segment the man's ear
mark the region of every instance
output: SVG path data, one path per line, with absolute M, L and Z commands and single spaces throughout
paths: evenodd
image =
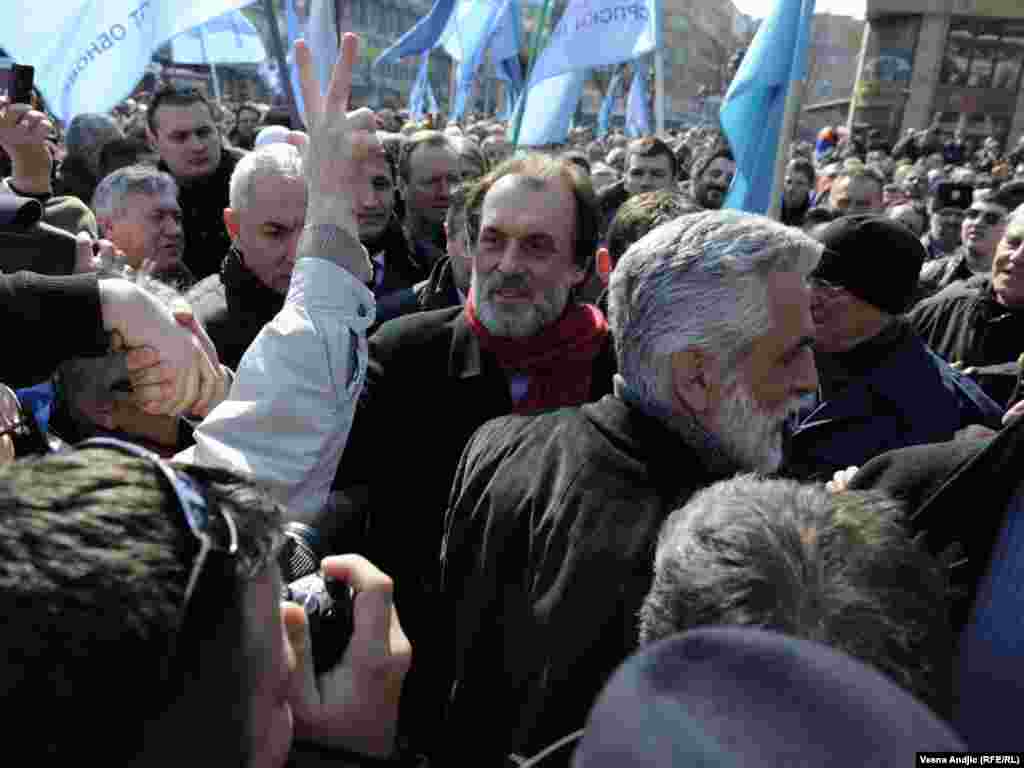
M 671 356 L 671 365 L 672 387 L 675 398 L 698 416 L 706 415 L 716 403 L 718 376 L 717 366 L 713 357 L 703 350 L 695 347 L 689 347 L 675 352 Z
M 609 281 L 612 268 L 611 257 L 608 249 L 604 247 L 599 247 L 596 252 L 596 270 L 603 284 L 607 285 Z
M 237 211 L 229 207 L 224 209 L 223 214 L 223 219 L 230 236 L 233 240 L 237 238 L 239 233 L 239 228 L 238 215 Z

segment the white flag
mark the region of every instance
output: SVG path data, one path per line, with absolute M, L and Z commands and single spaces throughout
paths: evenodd
M 531 76 L 531 85 L 545 79 L 568 71 L 601 67 L 637 58 L 656 49 L 660 38 L 660 0 L 571 0 L 543 51 L 538 57 Z
M 17 63 L 35 66 L 35 84 L 56 116 L 67 123 L 77 114 L 85 112 L 106 112 L 128 95 L 141 78 L 156 49 L 172 37 L 229 11 L 248 5 L 252 0 L 64 0 L 41 6 L 38 0 L 4 0 L 4 17 L 11 21 L 0 28 L 0 45 Z

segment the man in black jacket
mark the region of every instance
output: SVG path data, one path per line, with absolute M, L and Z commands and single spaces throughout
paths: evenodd
M 296 258 L 296 250 L 306 211 L 306 195 L 300 155 L 296 147 L 277 142 L 249 154 L 239 162 L 231 179 L 230 207 L 224 211 L 224 222 L 234 241 L 222 262 L 220 272 L 204 279 L 189 292 L 188 297 L 199 319 L 203 322 L 225 365 L 236 368 L 245 351 L 259 332 L 282 308 Z
M 198 280 L 217 272 L 220 256 L 230 247 L 230 239 L 223 221 L 223 210 L 229 205 L 229 182 L 235 166 L 243 155 L 243 151 L 223 147 L 211 106 L 201 92 L 192 89 L 182 90 L 170 88 L 156 92 L 147 114 L 149 140 L 158 149 L 161 158 L 159 168 L 170 173 L 178 184 L 185 236 L 184 263 Z
M 642 193 L 676 188 L 677 163 L 675 154 L 669 146 L 656 137 L 646 137 L 631 142 L 626 149 L 625 169 L 622 179 L 604 189 L 599 197 L 605 231 L 607 229 L 620 206 L 632 196 Z
M 409 315 L 384 323 L 369 341 L 369 363 L 365 386 L 335 483 L 352 500 L 365 499 L 362 509 L 368 513 L 368 543 L 363 549 L 396 579 L 396 598 L 405 628 L 418 649 L 411 679 L 434 669 L 428 631 L 437 625 L 436 593 L 438 556 L 451 481 L 467 438 L 487 420 L 501 415 L 593 401 L 610 391 L 615 367 L 612 346 L 604 316 L 593 306 L 576 302 L 574 292 L 590 272 L 597 240 L 598 216 L 592 190 L 579 166 L 537 154 L 507 162 L 474 185 L 466 205 L 473 269 L 468 305 Z M 413 725 L 429 730 L 429 720 L 439 713 L 426 707 L 413 715 Z M 350 525 L 334 546 L 354 547 Z M 407 691 L 402 707 L 415 706 L 416 694 Z
M 588 709 L 610 673 L 636 646 L 636 614 L 651 583 L 653 547 L 663 520 L 696 490 L 744 469 L 772 473 L 782 461 L 782 427 L 800 400 L 817 388 L 807 276 L 819 260 L 820 246 L 797 229 L 733 211 L 704 211 L 659 227 L 633 246 L 612 273 L 609 304 L 619 370 L 614 394 L 582 407 L 497 419 L 483 426 L 468 444 L 458 467 L 446 517 L 441 580 L 441 626 L 452 632 L 437 694 L 447 705 L 437 750 L 470 748 L 482 765 L 510 752 L 529 755 L 583 725 Z
M 919 304 L 908 316 L 909 321 L 933 351 L 949 362 L 969 367 L 991 367 L 1016 362 L 1024 348 L 1024 212 L 1017 211 L 1011 218 L 996 248 L 989 275 L 982 275 L 954 284 L 935 296 Z M 1016 385 L 1016 376 L 982 372 L 976 378 L 988 395 L 1000 405 L 1007 403 Z

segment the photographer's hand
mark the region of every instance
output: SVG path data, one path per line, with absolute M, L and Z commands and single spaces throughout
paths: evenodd
M 284 602 L 282 612 L 289 641 L 295 660 L 290 697 L 296 738 L 377 757 L 387 757 L 395 751 L 395 740 L 402 683 L 411 663 L 412 648 L 400 625 L 392 599 L 393 581 L 367 560 L 357 555 L 327 557 L 322 563 L 323 576 L 345 582 L 354 590 L 354 632 L 340 664 L 318 679 L 314 679 L 312 649 L 305 613 L 300 606 Z

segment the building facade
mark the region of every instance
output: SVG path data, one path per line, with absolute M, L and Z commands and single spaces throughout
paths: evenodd
M 1024 133 L 1024 98 L 1021 87 L 1021 75 L 1024 68 L 1024 3 L 1019 0 L 869 0 L 861 63 L 852 106 L 854 122 L 882 129 L 893 142 L 907 130 L 922 130 L 934 124 L 947 134 L 959 129 L 965 136 L 979 140 L 992 135 L 1005 145 Z

